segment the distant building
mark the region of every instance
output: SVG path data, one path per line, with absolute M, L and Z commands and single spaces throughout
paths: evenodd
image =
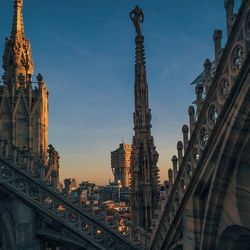
M 131 145 L 129 144 L 121 143 L 119 147 L 119 148 L 114 151 L 111 152 L 111 165 L 112 171 L 114 175 L 114 180 L 117 184 L 118 181 L 121 181 L 123 187 L 129 187 L 130 183 L 130 177 L 131 179 L 130 172 L 130 166 L 131 150 Z
M 99 201 L 102 202 L 109 200 L 111 200 L 115 202 L 121 202 L 119 201 L 129 202 L 130 194 L 129 190 L 127 187 L 123 187 L 119 186 L 119 184 L 115 182 L 111 182 L 113 183 L 109 183 L 109 185 L 99 187 Z
M 77 186 L 76 180 L 77 179 L 73 178 L 72 177 L 70 187 L 71 191 L 76 190 Z
M 77 189 L 78 193 L 80 194 L 81 200 L 82 203 L 86 203 L 88 201 L 92 201 L 99 200 L 99 195 L 98 186 L 97 186 L 93 183 L 91 183 L 87 181 L 82 181 L 84 182 L 80 183 L 78 188 Z

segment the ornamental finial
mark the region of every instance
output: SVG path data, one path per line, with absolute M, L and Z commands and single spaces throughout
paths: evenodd
M 24 34 L 24 29 L 22 13 L 23 7 L 23 0 L 14 0 L 14 14 L 12 28 L 12 35 L 14 38 L 17 34 L 18 33 Z

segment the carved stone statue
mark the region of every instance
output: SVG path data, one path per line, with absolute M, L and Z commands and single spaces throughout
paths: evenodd
M 138 36 L 142 36 L 141 23 L 143 23 L 144 19 L 144 15 L 142 9 L 138 6 L 136 6 L 133 11 L 131 11 L 129 15 L 134 24 L 137 35 Z

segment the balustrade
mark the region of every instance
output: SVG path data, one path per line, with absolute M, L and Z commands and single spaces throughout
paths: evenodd
M 141 245 L 141 241 L 136 241 L 137 245 L 131 242 L 131 236 L 129 233 L 129 229 L 126 225 L 127 221 L 124 221 L 123 230 L 120 231 L 116 230 L 118 225 L 118 216 L 110 223 L 105 223 L 105 215 L 103 210 L 98 214 L 93 214 L 90 207 L 82 205 L 79 199 L 70 198 L 67 192 L 60 192 L 57 188 L 56 184 L 57 172 L 53 171 L 51 174 L 52 178 L 48 181 L 44 180 L 39 172 L 39 168 L 30 164 L 30 157 L 27 150 L 16 154 L 16 152 L 20 152 L 15 148 L 11 148 L 7 142 L 4 142 L 0 150 L 1 157 L 0 162 L 0 184 L 20 198 L 24 200 L 33 207 L 55 219 L 75 233 L 89 242 L 91 242 L 96 248 L 105 249 L 139 249 Z M 6 151 L 11 153 L 6 155 Z M 41 166 L 44 168 L 47 166 Z

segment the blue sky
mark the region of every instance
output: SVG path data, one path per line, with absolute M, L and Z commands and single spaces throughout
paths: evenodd
M 190 83 L 203 69 L 203 63 L 207 57 L 213 60 L 214 56 L 212 36 L 214 29 L 223 29 L 224 43 L 226 38 L 224 0 L 177 0 L 173 1 L 167 0 L 56 0 L 24 0 L 24 19 L 26 36 L 31 42 L 36 74 L 42 73 L 49 89 L 49 141 L 59 151 L 61 158 L 61 179 L 68 177 L 76 177 L 78 181 L 85 180 L 93 181 L 99 184 L 105 184 L 112 175 L 110 167 L 110 151 L 117 148 L 123 137 L 126 142 L 130 143 L 133 135 L 132 115 L 134 106 L 133 94 L 134 76 L 134 29 L 128 15 L 129 11 L 138 3 L 143 9 L 145 17 L 143 28 L 145 39 L 146 59 L 149 88 L 150 104 L 152 111 L 152 131 L 157 149 L 160 155 L 159 166 L 161 173 L 161 181 L 167 178 L 167 170 L 171 165 L 171 156 L 176 153 L 176 142 L 182 138 L 181 127 L 188 122 L 187 109 L 194 99 L 194 90 Z M 13 8 L 13 1 L 7 0 L 1 0 L 0 5 L 0 53 L 3 53 L 4 38 L 10 34 Z M 237 10 L 240 1 L 235 1 Z

